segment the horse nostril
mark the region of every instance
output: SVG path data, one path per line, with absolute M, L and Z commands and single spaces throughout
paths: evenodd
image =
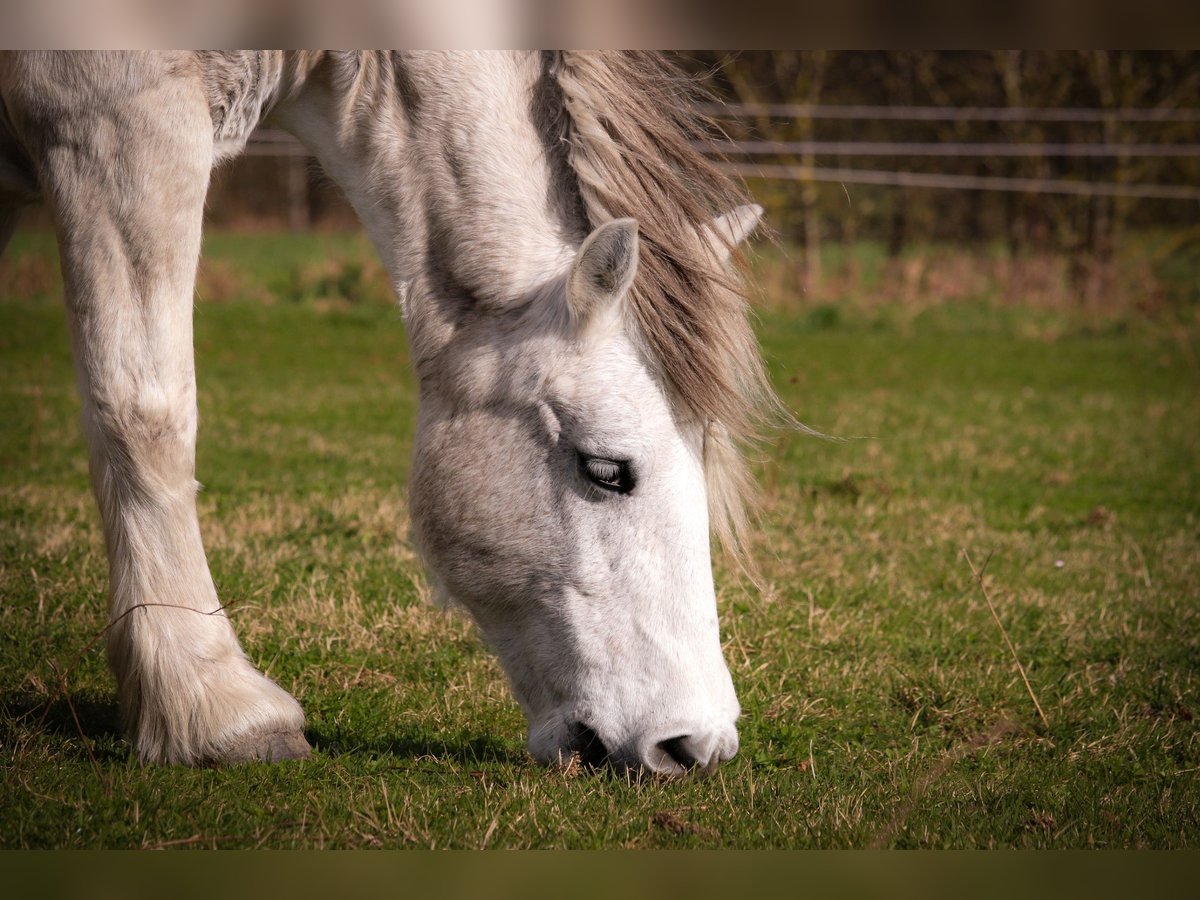
M 661 741 L 657 744 L 658 748 L 683 769 L 690 769 L 698 765 L 700 761 L 695 756 L 691 745 L 689 735 L 683 735 Z
M 608 761 L 609 753 L 603 742 L 593 729 L 581 722 L 575 722 L 570 726 L 569 743 L 569 750 L 573 753 L 577 753 L 582 764 L 594 767 L 601 767 Z
M 691 735 L 683 735 L 657 742 L 645 762 L 659 774 L 673 776 L 688 774 L 710 775 L 714 772 L 723 758 L 728 758 L 732 753 L 723 756 L 711 737 Z

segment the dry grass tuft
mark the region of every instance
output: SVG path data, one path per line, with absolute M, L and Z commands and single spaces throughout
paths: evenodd
M 984 581 L 984 574 L 991 559 L 990 554 L 978 571 L 965 548 L 962 552 L 983 595 L 994 620 L 999 628 L 1027 691 L 1044 726 L 1049 730 L 1049 724 L 1041 705 L 1030 683 L 1024 667 L 1008 633 L 998 614 Z

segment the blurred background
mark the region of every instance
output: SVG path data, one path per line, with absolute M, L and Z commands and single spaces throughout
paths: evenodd
M 729 172 L 745 179 L 779 239 L 757 259 L 764 304 L 815 309 L 826 317 L 956 300 L 1019 303 L 1104 322 L 1135 314 L 1191 313 L 1200 294 L 1200 52 L 1094 51 L 800 51 L 692 52 L 679 58 L 715 92 L 718 102 L 708 109 L 719 129 L 707 151 L 723 155 Z M 282 132 L 262 129 L 243 156 L 216 173 L 209 206 L 210 227 L 222 230 L 357 231 L 353 211 L 298 143 Z M 368 258 L 343 271 L 322 270 L 309 288 L 377 292 L 358 283 L 381 274 Z

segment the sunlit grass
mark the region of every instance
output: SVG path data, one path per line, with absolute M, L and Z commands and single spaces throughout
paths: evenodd
M 814 318 L 804 304 L 763 313 L 760 330 L 775 382 L 800 419 L 843 442 L 779 433 L 757 453 L 764 494 L 758 543 L 759 588 L 719 563 L 718 584 L 726 652 L 744 707 L 740 756 L 709 781 L 662 784 L 539 769 L 524 755 L 524 724 L 496 663 L 461 616 L 432 608 L 408 540 L 405 492 L 416 400 L 402 326 L 361 237 L 214 236 L 207 252 L 225 287 L 201 279 L 195 332 L 202 422 L 198 464 L 202 526 L 215 579 L 250 655 L 303 702 L 316 755 L 305 763 L 212 770 L 138 767 L 118 731 L 113 684 L 102 655 L 106 561 L 87 476 L 64 319 L 48 242 L 22 235 L 0 269 L 0 434 L 0 845 L 151 847 L 1195 846 L 1200 830 L 1200 704 L 1200 402 L 1196 331 L 1186 320 L 1129 319 L 1123 328 L 1088 329 L 1074 313 L 1048 330 L 1025 327 L 1045 311 L 929 302 L 910 315 L 846 305 Z M 1042 722 L 962 552 L 986 569 L 984 582 L 1047 719 Z

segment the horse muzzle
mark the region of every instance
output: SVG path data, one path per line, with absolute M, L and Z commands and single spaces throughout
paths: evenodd
M 734 757 L 738 749 L 738 733 L 733 723 L 719 727 L 679 727 L 650 732 L 632 740 L 606 743 L 592 727 L 582 722 L 572 722 L 567 725 L 565 740 L 556 752 L 547 754 L 531 747 L 531 751 L 543 763 L 567 762 L 577 758 L 583 765 L 597 769 L 606 768 L 618 773 L 638 777 L 647 775 L 670 778 L 711 775 L 720 764 Z

